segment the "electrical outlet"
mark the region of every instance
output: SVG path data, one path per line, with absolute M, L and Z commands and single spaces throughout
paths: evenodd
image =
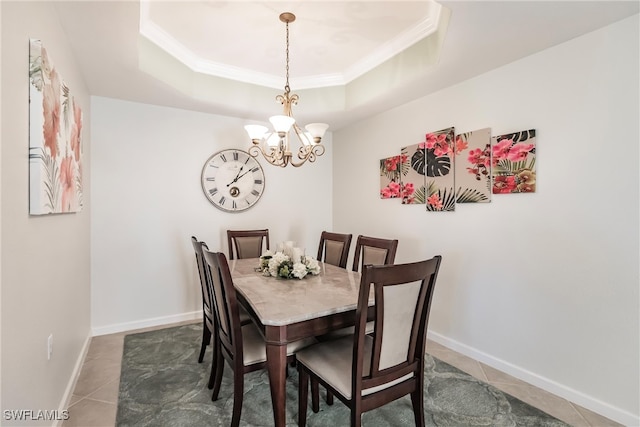
M 53 334 L 50 334 L 48 338 L 47 345 L 47 359 L 50 360 L 52 356 L 53 350 Z

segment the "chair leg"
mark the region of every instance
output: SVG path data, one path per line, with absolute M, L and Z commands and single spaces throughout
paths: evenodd
M 314 413 L 318 413 L 319 411 L 319 384 L 316 378 L 312 376 L 311 379 L 311 389 L 312 405 L 312 409 Z
M 361 413 L 355 409 L 351 409 L 351 427 L 361 427 Z
M 206 349 L 206 348 L 209 344 L 211 338 L 211 334 L 206 324 L 206 322 L 203 326 L 203 332 L 201 348 L 198 359 L 198 363 L 202 363 Z
M 222 379 L 224 368 L 224 362 L 223 357 L 217 357 L 217 361 L 216 365 L 215 374 L 214 384 L 212 396 L 212 401 L 216 401 L 218 399 L 218 395 L 221 387 Z
M 415 423 L 416 427 L 425 427 L 423 397 L 422 388 L 420 388 L 411 393 L 411 397 L 414 414 Z
M 244 373 L 240 370 L 234 370 L 234 393 L 233 412 L 231 424 L 231 427 L 238 427 L 240 423 L 241 412 L 242 410 L 243 396 L 244 386 L 243 388 Z
M 305 427 L 306 425 L 307 408 L 308 400 L 308 375 L 300 365 L 298 365 L 299 378 L 299 382 L 298 389 L 299 387 L 298 402 L 299 406 L 298 417 L 298 423 L 299 427 Z
M 218 366 L 218 360 L 222 360 L 222 358 L 219 341 L 217 339 L 217 334 L 214 334 L 214 339 L 212 347 L 212 362 L 210 376 L 208 383 L 208 388 L 213 389 L 215 381 L 216 370 Z
M 327 405 L 333 405 L 334 400 L 334 396 L 333 396 L 332 392 L 327 389 L 326 392 L 326 401 Z

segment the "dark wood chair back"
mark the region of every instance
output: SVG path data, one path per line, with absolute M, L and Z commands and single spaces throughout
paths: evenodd
M 223 357 L 228 360 L 234 370 L 237 368 L 243 371 L 243 353 L 242 324 L 240 320 L 240 311 L 236 291 L 234 286 L 226 257 L 223 253 L 217 252 L 211 252 L 205 249 L 203 252 L 205 261 L 208 265 L 211 277 L 213 299 L 215 316 L 218 327 L 218 333 Z
M 352 271 L 361 271 L 362 267 L 367 264 L 378 265 L 388 265 L 394 263 L 398 243 L 398 239 L 383 239 L 359 235 L 356 242 Z
M 229 259 L 259 258 L 262 254 L 266 242 L 266 249 L 270 249 L 269 234 L 269 229 L 263 229 L 261 230 L 227 230 L 229 254 Z
M 210 281 L 208 270 L 204 264 L 203 253 L 203 248 L 207 247 L 205 243 L 192 236 L 191 239 L 195 254 L 196 262 L 199 274 L 199 279 L 201 287 L 203 306 L 203 332 L 201 348 L 199 355 L 198 362 L 202 362 L 207 347 L 211 341 L 211 337 L 215 334 L 215 330 L 214 309 L 212 303 Z
M 324 231 L 322 231 L 318 251 L 317 260 L 330 264 L 338 266 L 342 268 L 346 268 L 350 245 L 352 238 L 352 234 L 343 234 Z
M 429 260 L 406 264 L 377 266 L 365 265 L 361 281 L 356 319 L 352 385 L 352 396 L 360 400 L 363 412 L 396 399 L 399 393 L 406 394 L 423 390 L 424 359 L 429 315 L 438 272 L 442 256 L 436 256 Z M 368 338 L 366 331 L 370 287 L 374 287 L 375 303 L 375 326 L 372 338 Z M 382 390 L 378 393 L 364 394 L 364 391 L 383 384 L 388 384 L 395 381 L 402 381 L 397 384 Z M 369 352 L 365 343 L 365 337 L 372 340 Z M 407 310 L 407 307 L 415 307 L 415 310 Z

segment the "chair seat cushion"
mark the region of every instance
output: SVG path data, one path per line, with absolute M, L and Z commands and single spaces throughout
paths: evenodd
M 243 346 L 243 362 L 244 366 L 266 361 L 266 346 L 265 341 L 261 334 L 260 330 L 256 327 L 254 323 L 251 322 L 242 326 Z M 317 340 L 312 337 L 293 342 L 287 345 L 287 356 L 294 355 L 297 351 L 317 342 Z
M 317 376 L 324 380 L 347 399 L 351 399 L 351 378 L 353 354 L 354 336 L 349 336 L 337 340 L 322 342 L 310 346 L 296 353 L 297 361 L 305 366 Z M 365 336 L 365 345 L 363 365 L 363 372 L 366 376 L 370 371 L 370 362 L 373 339 L 369 336 Z M 393 381 L 382 385 L 363 390 L 362 394 L 367 395 L 387 388 L 411 378 L 413 374 L 411 373 Z

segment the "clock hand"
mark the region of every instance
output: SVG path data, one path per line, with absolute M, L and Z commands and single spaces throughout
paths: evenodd
M 253 171 L 249 170 L 248 170 L 238 177 L 235 179 L 237 180 L 241 178 L 245 175 Z
M 240 176 L 241 171 L 242 172 L 244 165 L 242 165 L 240 169 L 239 169 L 237 174 L 235 178 L 228 184 L 227 185 L 228 188 L 231 184 L 236 183 Z

